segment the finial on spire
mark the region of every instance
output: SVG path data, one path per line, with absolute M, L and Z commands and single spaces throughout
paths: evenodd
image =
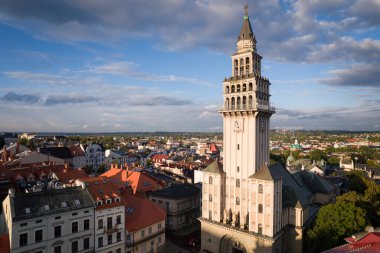
M 244 19 L 249 19 L 248 11 L 249 7 L 248 4 L 248 0 L 247 3 L 244 7 Z

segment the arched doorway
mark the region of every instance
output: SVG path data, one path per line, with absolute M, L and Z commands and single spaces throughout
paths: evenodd
M 221 238 L 221 239 L 219 247 L 219 253 L 245 253 L 247 252 L 246 249 L 242 243 L 236 238 L 229 235 L 226 235 Z

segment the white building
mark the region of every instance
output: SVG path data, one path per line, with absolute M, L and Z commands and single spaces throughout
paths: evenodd
M 94 252 L 94 203 L 89 193 L 85 190 L 79 187 L 50 190 L 29 193 L 15 194 L 11 189 L 9 194 L 3 202 L 5 231 L 9 234 L 10 248 L 13 253 L 23 252 L 45 253 L 84 252 Z
M 92 166 L 96 171 L 97 167 L 98 169 L 100 164 L 104 163 L 104 153 L 101 146 L 97 144 L 92 144 L 88 146 L 87 146 L 85 150 L 86 160 L 88 166 Z
M 124 211 L 125 202 L 122 198 L 118 190 L 106 178 L 98 177 L 86 178 L 77 180 L 77 185 L 80 185 L 88 190 L 95 202 L 96 207 L 95 210 L 95 251 L 103 253 L 125 253 L 125 209 Z
M 302 239 L 305 229 L 318 210 L 312 205 L 313 194 L 302 181 L 289 173 L 279 164 L 269 165 L 269 119 L 276 109 L 270 104 L 269 80 L 261 75 L 261 58 L 256 49 L 256 39 L 252 31 L 246 7 L 242 28 L 237 41 L 237 50 L 232 56 L 232 76 L 223 81 L 224 102 L 223 106 L 219 111 L 223 118 L 223 144 L 223 167 L 217 160 L 211 164 L 203 171 L 202 190 L 202 209 L 201 226 L 202 240 L 201 245 L 203 252 L 232 252 L 236 253 L 279 252 L 302 252 Z

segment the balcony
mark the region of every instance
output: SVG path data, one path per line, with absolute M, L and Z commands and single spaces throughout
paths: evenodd
M 109 234 L 119 231 L 121 228 L 121 224 L 115 224 L 113 227 L 111 226 L 108 227 L 107 225 L 107 228 L 105 229 L 105 233 Z
M 229 112 L 248 111 L 259 111 L 257 110 L 268 111 L 273 113 L 275 112 L 275 108 L 272 103 L 271 103 L 264 101 L 257 101 L 259 102 L 255 102 L 246 104 L 235 104 L 229 105 L 227 104 L 223 106 L 219 109 L 219 112 Z

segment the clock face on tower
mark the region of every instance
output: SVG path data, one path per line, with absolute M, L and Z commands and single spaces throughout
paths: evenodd
M 237 132 L 243 131 L 243 120 L 241 119 L 236 119 L 237 120 L 234 120 L 233 125 L 233 129 L 236 133 Z

